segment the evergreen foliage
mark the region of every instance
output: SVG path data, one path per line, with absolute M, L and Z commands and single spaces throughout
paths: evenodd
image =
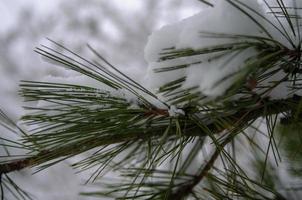
M 97 81 L 102 89 L 73 84 L 29 81 L 22 81 L 20 85 L 20 94 L 26 102 L 40 101 L 40 105 L 24 107 L 29 111 L 20 119 L 28 125 L 26 132 L 0 111 L 1 125 L 12 133 L 20 135 L 23 139 L 16 141 L 1 137 L 1 145 L 6 151 L 7 155 L 3 156 L 0 165 L 2 199 L 6 199 L 3 190 L 13 193 L 17 199 L 32 199 L 10 177 L 11 173 L 26 168 L 33 167 L 36 171 L 45 170 L 49 167 L 71 157 L 84 153 L 85 157 L 71 166 L 80 171 L 91 170 L 92 174 L 87 179 L 87 184 L 103 185 L 98 191 L 81 193 L 82 195 L 120 199 L 165 199 L 169 200 L 194 199 L 259 199 L 268 200 L 299 199 L 300 185 L 284 185 L 277 171 L 278 166 L 285 162 L 292 177 L 301 177 L 301 113 L 301 99 L 298 95 L 301 86 L 300 75 L 301 43 L 299 18 L 288 14 L 290 9 L 301 9 L 285 7 L 283 0 L 277 0 L 280 9 L 274 14 L 284 17 L 292 30 L 279 30 L 291 44 L 289 48 L 273 38 L 263 25 L 257 23 L 250 13 L 256 12 L 238 0 L 226 0 L 260 26 L 267 37 L 260 37 L 245 35 L 234 35 L 218 33 L 199 33 L 204 36 L 216 38 L 231 38 L 239 42 L 210 46 L 199 50 L 169 48 L 162 51 L 160 60 L 164 61 L 204 54 L 224 56 L 234 54 L 234 59 L 247 49 L 253 48 L 259 50 L 257 54 L 246 60 L 244 69 L 235 74 L 236 81 L 225 95 L 214 100 L 208 99 L 194 87 L 184 90 L 180 87 L 187 77 L 174 80 L 160 87 L 156 95 L 120 71 L 106 60 L 94 49 L 88 45 L 95 58 L 91 60 L 83 57 L 55 41 L 49 40 L 52 45 L 35 48 L 37 53 L 58 63 L 68 69 L 89 77 Z M 285 82 L 289 82 L 293 85 L 288 89 L 291 95 L 282 99 L 269 99 L 268 94 L 272 89 Z M 155 69 L 156 73 L 167 73 L 189 67 L 189 64 Z M 285 72 L 285 76 L 271 84 L 265 82 L 280 71 Z M 102 177 L 112 170 L 119 176 L 107 182 Z M 19 148 L 26 151 L 26 155 L 14 155 L 9 152 L 13 148 Z M 171 114 L 172 108 L 177 108 L 180 112 Z M 250 158 L 247 165 L 245 156 Z M 200 1 L 212 6 L 208 1 Z

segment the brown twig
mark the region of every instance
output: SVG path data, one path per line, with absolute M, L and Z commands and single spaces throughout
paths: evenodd
M 192 192 L 195 187 L 203 180 L 214 165 L 215 162 L 219 156 L 223 149 L 228 143 L 232 141 L 236 134 L 229 134 L 227 138 L 220 144 L 216 148 L 210 159 L 204 166 L 199 174 L 190 182 L 187 185 L 183 186 L 168 196 L 168 200 L 182 200 Z M 272 108 L 277 108 L 280 110 L 272 109 L 268 109 L 267 115 L 272 115 L 291 110 L 291 108 L 280 102 L 276 100 L 275 103 L 269 102 L 271 103 L 267 105 L 263 104 L 258 105 L 257 109 L 248 111 L 248 110 L 244 111 L 240 111 L 234 114 L 232 118 L 238 119 L 234 124 L 233 131 L 238 132 L 243 125 L 242 122 L 248 122 L 253 119 L 257 119 L 263 115 L 261 111 L 265 105 Z M 295 97 L 285 100 L 289 102 L 297 104 L 301 99 L 294 96 Z
M 211 170 L 220 154 L 223 150 L 226 145 L 231 141 L 232 141 L 235 135 L 233 134 L 229 134 L 227 138 L 220 144 L 217 146 L 214 152 L 210 158 L 206 163 L 199 174 L 198 175 L 194 177 L 193 181 L 181 188 L 180 188 L 170 196 L 169 196 L 168 200 L 181 200 L 192 192 L 195 186 L 199 184 L 206 176 L 210 170 Z M 247 112 L 244 117 L 243 115 L 242 118 L 242 119 L 249 114 Z M 236 129 L 238 129 L 238 127 L 233 127 Z
M 27 167 L 30 167 L 31 165 L 32 162 L 33 164 L 34 157 L 28 157 L 30 158 L 20 159 L 22 160 L 11 161 L 10 163 L 2 164 L 0 166 L 0 173 L 8 173 L 12 171 L 17 171 Z
M 169 114 L 168 110 L 164 109 L 154 108 L 150 110 L 149 110 L 144 113 L 146 117 L 147 116 L 155 115 L 158 116 L 169 116 Z

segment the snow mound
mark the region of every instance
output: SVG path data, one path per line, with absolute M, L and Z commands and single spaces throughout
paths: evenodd
M 231 1 L 225 0 L 217 0 L 213 7 L 206 8 L 199 13 L 177 23 L 165 26 L 158 30 L 152 33 L 145 48 L 145 58 L 149 65 L 145 80 L 149 88 L 155 90 L 163 85 L 179 78 L 186 77 L 185 82 L 181 85 L 184 90 L 195 86 L 199 86 L 199 91 L 205 96 L 211 99 L 221 96 L 230 88 L 238 77 L 233 76 L 244 67 L 248 59 L 256 55 L 259 50 L 253 48 L 249 48 L 242 51 L 235 51 L 226 55 L 222 56 L 218 53 L 213 53 L 200 55 L 188 56 L 172 59 L 162 60 L 162 52 L 168 49 L 189 49 L 198 50 L 215 46 L 220 45 L 243 41 L 243 38 L 218 37 L 209 37 L 210 34 L 244 35 L 268 38 L 271 36 L 281 43 L 285 46 L 290 46 L 288 39 L 279 31 L 283 28 L 289 30 L 288 22 L 286 24 L 282 18 L 280 22 L 270 13 L 270 9 L 264 1 L 238 0 Z M 178 70 L 156 73 L 156 69 L 184 65 L 190 66 Z M 285 1 L 287 6 L 295 6 L 291 0 Z M 281 97 L 278 92 L 272 91 L 276 96 Z M 293 39 L 296 37 L 288 33 L 288 36 Z M 233 5 L 234 1 L 242 10 Z M 288 90 L 283 84 L 282 88 Z M 270 3 L 275 6 L 275 1 Z M 245 12 L 250 14 L 243 14 Z
M 181 109 L 179 109 L 173 105 L 172 105 L 168 111 L 169 115 L 169 116 L 173 117 L 177 117 L 181 115 L 185 115 L 185 112 Z

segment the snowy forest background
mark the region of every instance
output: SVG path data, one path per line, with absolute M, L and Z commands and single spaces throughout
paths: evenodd
M 0 33 L 0 108 L 16 120 L 24 113 L 22 100 L 18 95 L 18 85 L 20 80 L 38 80 L 42 81 L 63 79 L 71 82 L 80 80 L 83 85 L 86 81 L 81 79 L 78 74 L 67 71 L 59 67 L 55 67 L 53 63 L 47 63 L 32 50 L 37 46 L 45 41 L 47 37 L 63 43 L 79 53 L 87 53 L 86 43 L 92 44 L 101 54 L 129 75 L 138 79 L 143 78 L 147 65 L 144 59 L 144 49 L 149 35 L 155 30 L 167 24 L 175 22 L 194 14 L 205 6 L 195 0 L 169 0 L 165 1 L 141 0 L 113 0 L 109 1 L 97 0 L 73 0 L 69 1 L 59 0 L 11 0 L 7 1 L 0 1 L 0 16 L 1 20 Z M 70 200 L 81 199 L 78 193 L 84 189 L 81 185 L 84 180 L 85 174 L 74 175 L 74 171 L 68 165 L 72 161 L 66 161 L 32 176 L 32 170 L 23 170 L 17 175 L 16 180 L 22 188 L 34 195 L 38 199 L 48 200 L 59 199 Z

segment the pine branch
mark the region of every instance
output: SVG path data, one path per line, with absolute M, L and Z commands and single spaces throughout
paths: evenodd
M 165 72 L 185 69 L 204 61 L 200 60 L 181 59 L 210 55 L 208 62 L 225 57 L 229 62 L 250 50 L 256 51 L 245 59 L 241 70 L 221 78 L 213 83 L 214 88 L 228 80 L 235 81 L 225 93 L 215 101 L 200 90 L 198 85 L 187 88 L 182 87 L 189 77 L 183 76 L 169 82 L 159 88 L 159 93 L 167 100 L 163 100 L 119 70 L 111 64 L 89 45 L 87 45 L 98 60 L 89 60 L 75 53 L 57 42 L 50 40 L 55 48 L 44 46 L 35 49 L 37 53 L 83 75 L 91 78 L 105 86 L 106 91 L 88 87 L 64 84 L 35 82 L 23 82 L 21 93 L 27 101 L 43 101 L 48 106 L 42 107 L 26 107 L 32 111 L 37 111 L 21 118 L 30 126 L 34 125 L 29 135 L 24 132 L 21 147 L 30 151 L 26 158 L 0 162 L 0 177 L 9 173 L 38 165 L 40 170 L 64 160 L 90 150 L 98 148 L 92 155 L 73 165 L 84 170 L 96 167 L 98 168 L 88 180 L 97 178 L 107 166 L 113 169 L 125 170 L 133 181 L 132 183 L 119 183 L 117 189 L 113 189 L 104 196 L 124 192 L 125 198 L 138 198 L 180 200 L 190 195 L 199 200 L 195 187 L 206 179 L 213 182 L 220 191 L 216 192 L 214 187 L 205 190 L 215 199 L 230 199 L 235 196 L 250 199 L 257 197 L 267 199 L 263 191 L 276 195 L 275 199 L 281 199 L 272 187 L 266 187 L 265 183 L 254 181 L 246 175 L 237 162 L 235 154 L 230 156 L 225 147 L 238 135 L 243 132 L 262 116 L 266 120 L 269 143 L 265 152 L 265 167 L 271 149 L 276 162 L 279 157 L 278 147 L 273 135 L 279 115 L 290 121 L 300 119 L 300 97 L 294 96 L 286 99 L 272 100 L 267 97 L 279 84 L 288 83 L 288 95 L 297 93 L 302 87 L 300 76 L 301 72 L 301 43 L 298 11 L 293 15 L 281 0 L 277 0 L 279 12 L 266 3 L 281 27 L 276 25 L 255 9 L 238 0 L 225 0 L 232 6 L 248 18 L 261 29 L 265 36 L 260 36 L 202 32 L 203 37 L 231 39 L 229 43 L 195 49 L 188 48 L 184 49 L 166 48 L 159 55 L 159 62 L 179 59 L 187 62 L 171 66 L 156 68 L 154 72 Z M 179 167 L 184 150 L 197 137 L 204 141 L 206 137 L 211 138 L 216 148 L 212 154 L 195 175 L 186 176 L 186 171 L 200 150 L 198 145 L 194 146 L 195 152 L 190 154 L 181 167 Z M 169 158 L 174 170 L 164 172 L 167 179 L 157 182 L 148 179 L 163 177 L 157 174 L 157 168 Z M 274 38 L 267 24 L 281 34 L 291 45 L 292 50 Z M 225 172 L 215 167 L 215 163 L 220 155 Z M 281 15 L 291 30 L 287 31 L 279 19 Z M 173 116 L 172 106 L 181 111 L 181 115 Z M 286 74 L 278 80 L 270 79 L 281 72 Z M 127 154 L 121 160 L 115 159 L 118 154 Z M 209 6 L 214 6 L 208 0 L 199 0 Z M 213 168 L 218 175 L 210 174 Z M 137 161 L 133 166 L 129 161 Z M 264 20 L 266 24 L 262 24 L 259 19 Z M 300 43 L 295 43 L 298 36 Z M 258 188 L 264 189 L 259 193 Z M 256 186 L 254 190 L 250 185 Z M 117 95 L 113 92 L 122 93 Z
M 0 174 L 4 174 L 9 173 L 14 171 L 18 171 L 23 169 L 26 168 L 30 167 L 37 163 L 37 157 L 38 159 L 41 154 L 36 154 L 38 155 L 34 156 L 19 160 L 8 162 L 10 163 L 0 164 Z
M 293 96 L 295 97 L 282 100 L 268 100 L 264 103 L 252 109 L 247 109 L 241 110 L 233 114 L 228 116 L 224 116 L 223 118 L 230 121 L 234 124 L 237 124 L 239 120 L 244 123 L 238 124 L 237 128 L 243 128 L 247 125 L 249 121 L 258 119 L 256 118 L 287 112 L 294 111 L 300 100 L 297 96 Z M 56 159 L 63 156 L 69 157 L 70 155 L 74 155 L 79 154 L 90 149 L 80 149 L 75 146 L 69 146 L 69 151 L 64 150 L 57 148 L 52 151 L 42 151 L 36 155 L 24 159 L 8 162 L 9 163 L 0 164 L 0 173 L 8 173 L 30 167 L 39 165 L 49 160 L 49 158 Z M 149 139 L 153 137 L 162 137 L 162 131 L 150 131 L 143 134 L 136 134 L 138 133 L 123 135 L 115 135 L 109 136 L 105 139 L 101 141 L 91 140 L 89 146 L 90 148 L 95 147 L 107 145 L 120 143 L 128 141 L 140 140 Z M 207 135 L 200 129 L 194 130 L 195 125 L 192 128 L 188 127 L 189 132 L 184 132 L 183 137 L 203 137 Z M 209 169 L 217 157 L 220 152 L 219 148 L 213 155 L 209 162 L 205 167 L 205 171 L 200 174 L 198 180 L 202 180 L 205 174 Z M 209 122 L 211 123 L 205 125 L 208 130 L 215 134 L 219 134 L 223 129 L 213 122 Z M 167 110 L 157 110 L 149 112 L 153 114 L 156 113 L 160 115 L 167 112 Z M 266 107 L 266 113 L 264 113 L 264 107 Z M 194 187 L 195 183 L 189 187 Z M 175 136 L 173 133 L 170 137 Z M 81 146 L 79 143 L 77 146 Z M 226 129 L 229 127 L 225 127 Z

